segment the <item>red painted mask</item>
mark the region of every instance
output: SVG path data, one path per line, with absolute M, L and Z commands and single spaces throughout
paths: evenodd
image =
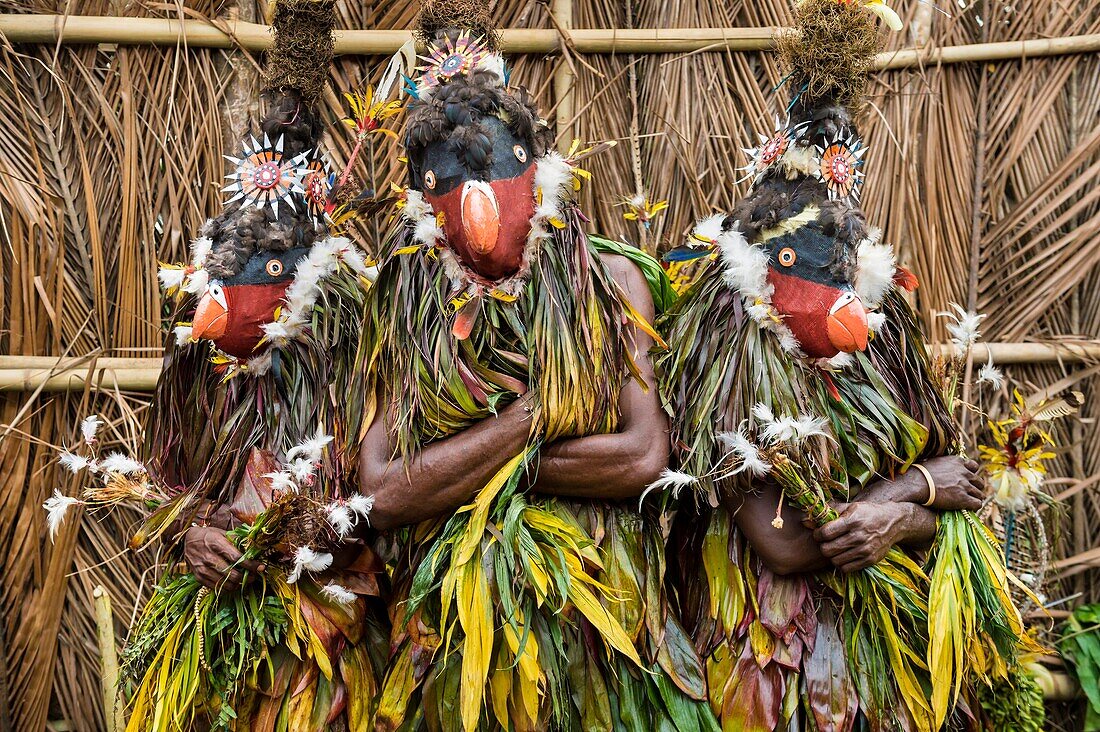
M 534 186 L 535 166 L 526 144 L 518 138 L 496 117 L 486 117 L 478 127 L 483 136 L 476 151 L 459 149 L 456 141 L 446 140 L 435 142 L 409 156 L 413 187 L 421 190 L 426 200 L 438 214 L 442 214 L 446 245 L 470 273 L 489 284 L 511 277 L 522 268 L 531 220 L 535 211 Z
M 866 310 L 847 279 L 837 274 L 832 264 L 836 239 L 824 234 L 817 223 L 810 223 L 791 233 L 770 239 L 764 245 L 769 251 L 768 283 L 773 286 L 772 305 L 795 337 L 806 354 L 816 358 L 830 358 L 842 352 L 850 353 L 866 349 L 869 335 Z
M 200 299 L 195 313 L 192 331 L 192 338 L 210 340 L 223 352 L 239 358 L 251 358 L 264 334 L 261 326 L 275 321 L 275 311 L 282 305 L 286 290 L 293 280 L 295 267 L 298 261 L 308 253 L 308 248 L 299 248 L 281 252 L 262 251 L 253 255 L 239 274 L 221 281 L 212 281 Z

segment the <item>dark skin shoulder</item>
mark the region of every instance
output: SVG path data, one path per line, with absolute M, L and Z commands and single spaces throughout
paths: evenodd
M 386 530 L 446 515 L 470 500 L 489 479 L 527 444 L 531 420 L 523 397 L 493 416 L 455 435 L 423 447 L 407 462 L 393 456 L 394 444 L 382 417 L 378 417 L 368 431 L 360 452 L 360 491 L 375 496 L 371 519 L 372 528 Z M 649 351 L 653 342 L 647 335 L 632 329 L 633 356 L 648 388 L 629 380 L 619 394 L 620 432 L 558 441 L 543 449 L 534 490 L 545 493 L 578 497 L 617 499 L 639 495 L 667 465 L 670 447 L 667 422 L 658 399 Z M 655 309 L 643 275 L 627 258 L 606 254 L 603 260 L 638 312 L 652 321 Z
M 783 527 L 778 530 L 772 525 L 781 490 L 773 484 L 762 484 L 754 493 L 728 498 L 726 507 L 733 512 L 736 523 L 766 566 L 777 574 L 784 575 L 816 571 L 832 566 L 846 572 L 858 571 L 881 561 L 893 546 L 926 546 L 934 539 L 938 512 L 950 510 L 975 510 L 981 506 L 983 490 L 977 464 L 965 458 L 946 456 L 922 462 L 937 485 L 937 499 L 930 508 L 922 505 L 928 499 L 928 487 L 923 475 L 916 470 L 910 470 L 892 480 L 881 480 L 871 484 L 851 502 L 836 505 L 838 519 L 816 530 L 804 526 L 805 514 L 785 502 L 782 509 Z

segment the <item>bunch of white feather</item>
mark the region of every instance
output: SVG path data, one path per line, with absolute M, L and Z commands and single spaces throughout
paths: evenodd
M 101 508 L 131 502 L 142 508 L 152 505 L 159 505 L 168 500 L 169 496 L 165 488 L 152 479 L 142 463 L 115 450 L 101 457 L 98 431 L 104 423 L 96 414 L 83 419 L 79 426 L 82 447 L 64 448 L 59 452 L 58 462 L 72 474 L 87 472 L 97 477 L 82 492 L 80 497 L 64 495 L 58 488 L 43 505 L 47 513 L 47 522 L 50 538 L 54 539 L 58 530 L 72 507 L 77 505 Z

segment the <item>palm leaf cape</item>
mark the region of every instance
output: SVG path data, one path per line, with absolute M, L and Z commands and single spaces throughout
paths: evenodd
M 1006 676 L 1023 641 L 1020 617 L 1008 594 L 1008 577 L 992 535 L 968 513 L 943 513 L 934 546 L 927 557 L 895 547 L 879 565 L 848 575 L 826 570 L 812 575 L 778 576 L 764 567 L 733 523 L 740 495 L 752 490 L 754 478 L 778 484 L 785 499 L 818 526 L 836 518 L 827 501 L 851 501 L 873 478 L 898 475 L 918 460 L 960 452 L 959 436 L 946 402 L 944 380 L 927 358 L 923 337 L 903 293 L 916 279 L 895 264 L 893 253 L 867 226 L 857 205 L 863 147 L 850 118 L 879 40 L 872 19 L 858 3 L 805 0 L 797 8 L 798 28 L 779 42 L 795 93 L 790 118 L 749 152 L 752 189 L 730 217 L 717 216 L 700 224 L 691 247 L 712 260 L 661 324 L 670 350 L 658 362 L 659 379 L 673 419 L 678 486 L 693 485 L 702 508 L 689 501 L 680 507 L 672 541 L 670 579 L 685 624 L 706 661 L 709 701 L 727 729 L 778 730 L 793 724 L 816 730 L 882 729 L 927 730 L 964 726 L 977 684 Z
M 530 495 L 521 484 L 538 474 L 537 447 L 561 437 L 609 432 L 616 428 L 618 391 L 633 369 L 625 323 L 642 324 L 600 258 L 603 252 L 624 254 L 641 263 L 660 303 L 671 295 L 659 266 L 636 249 L 583 234 L 577 209 L 569 206 L 532 258 L 529 280 L 515 298 L 486 298 L 470 336 L 460 341 L 452 334 L 454 286 L 437 250 L 416 244 L 414 226 L 404 217 L 387 249 L 392 253 L 369 292 L 361 358 L 367 393 L 385 394 L 384 413 L 400 454 L 410 458 L 419 446 L 453 435 L 511 402 L 528 383 L 538 389 L 530 442 L 469 503 L 449 517 L 411 527 L 399 539 L 394 573 L 393 652 L 377 712 L 379 729 L 595 729 L 712 728 L 714 721 L 702 699 L 702 667 L 687 636 L 668 610 L 663 593 L 664 535 L 657 522 L 628 505 L 602 501 L 572 501 Z
M 363 255 L 351 241 L 329 233 L 323 218 L 329 179 L 317 147 L 322 131 L 316 109 L 332 53 L 333 3 L 328 0 L 280 0 L 275 9 L 275 41 L 264 70 L 268 116 L 235 157 L 223 213 L 205 225 L 187 265 L 162 267 L 160 278 L 173 297 L 176 325 L 150 411 L 142 484 L 156 486 L 161 499 L 134 539 L 135 547 L 204 519 L 208 503 L 228 510 L 237 526 L 228 533 L 246 557 L 267 566 L 239 591 L 207 590 L 189 573 L 171 569 L 161 578 L 130 635 L 123 656 L 122 691 L 130 703 L 129 730 L 234 729 L 290 731 L 367 728 L 379 685 L 388 632 L 382 598 L 386 584 L 384 565 L 370 547 L 344 539 L 351 524 L 367 517 L 371 500 L 357 494 L 357 452 L 371 403 L 351 391 L 368 270 Z

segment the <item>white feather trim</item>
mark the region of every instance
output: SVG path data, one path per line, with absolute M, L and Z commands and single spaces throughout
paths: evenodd
M 178 325 L 173 329 L 176 345 L 182 346 L 193 341 L 192 336 L 193 331 L 192 326 L 186 325 Z
M 206 291 L 208 287 L 210 278 L 208 273 L 202 269 L 197 269 L 189 276 L 181 287 L 183 291 L 193 294 L 200 295 Z
M 426 216 L 432 216 L 434 219 L 434 213 L 431 206 L 426 200 L 421 192 L 411 188 L 406 190 L 405 195 L 405 205 L 402 210 L 403 216 L 409 220 L 415 222 Z
M 486 56 L 479 62 L 476 68 L 483 71 L 487 71 L 495 76 L 498 80 L 500 85 L 505 84 L 505 64 L 502 55 L 497 53 L 493 53 Z
M 192 256 L 191 261 L 193 267 L 200 269 L 205 266 L 205 262 L 212 248 L 213 243 L 211 238 L 207 237 L 198 237 L 192 241 L 191 248 L 191 252 Z
M 814 175 L 820 170 L 816 152 L 812 146 L 806 146 L 791 144 L 784 154 L 782 160 L 788 176 L 800 174 L 810 176 Z
M 726 230 L 716 239 L 724 266 L 724 279 L 727 285 L 740 293 L 743 299 L 749 304 L 757 301 L 768 302 L 773 292 L 772 286 L 767 282 L 768 256 L 762 247 L 751 245 L 736 226 Z
M 692 237 L 687 244 L 693 246 L 715 243 L 723 232 L 723 223 L 726 217 L 724 214 L 714 214 L 699 221 L 693 229 Z
M 871 311 L 866 314 L 869 330 L 874 333 L 880 332 L 885 325 L 886 317 L 884 313 Z
M 874 230 L 871 235 L 860 242 L 857 249 L 856 273 L 854 280 L 855 290 L 866 308 L 873 309 L 878 307 L 891 286 L 896 268 L 896 261 L 893 249 L 890 245 L 879 242 L 880 232 Z
M 854 357 L 849 353 L 841 352 L 828 359 L 825 359 L 825 367 L 836 370 L 841 370 L 851 366 L 854 362 Z
M 246 372 L 254 376 L 258 376 L 266 374 L 270 369 L 272 365 L 272 354 L 270 348 L 261 354 L 250 359 L 246 363 Z
M 158 278 L 161 288 L 167 291 L 183 287 L 182 286 L 186 277 L 186 271 L 183 267 L 170 266 L 158 268 Z

